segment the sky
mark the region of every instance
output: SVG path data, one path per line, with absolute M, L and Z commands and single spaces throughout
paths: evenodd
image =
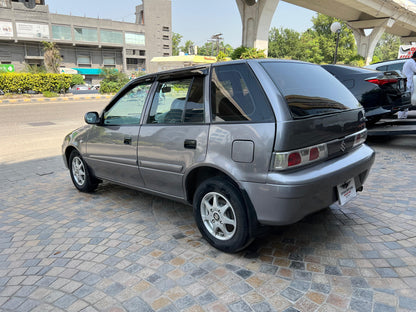
M 242 37 L 242 29 L 241 18 L 235 0 L 172 0 L 172 31 L 183 35 L 182 44 L 189 39 L 199 46 L 203 45 L 211 36 L 219 33 L 223 33 L 224 42 L 231 45 L 235 48 L 241 45 Z M 142 3 L 140 0 L 119 0 L 115 1 L 91 0 L 45 0 L 50 12 L 59 14 L 83 16 L 110 19 L 118 21 L 135 22 L 135 6 Z M 317 13 L 282 1 L 280 1 L 277 9 L 272 20 L 271 27 L 280 27 L 293 29 L 301 33 L 312 26 L 311 18 Z

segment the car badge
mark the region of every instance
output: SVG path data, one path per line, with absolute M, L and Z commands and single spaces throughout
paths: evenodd
M 341 142 L 340 149 L 343 153 L 344 151 L 345 153 L 345 151 L 347 147 L 345 141 L 344 140 Z

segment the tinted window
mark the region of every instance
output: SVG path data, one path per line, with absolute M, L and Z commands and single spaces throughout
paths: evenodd
M 269 103 L 262 90 L 259 83 L 250 69 L 246 64 L 218 66 L 213 68 L 211 80 L 211 98 L 212 120 L 214 122 L 273 122 L 274 118 Z
M 203 77 L 195 77 L 191 78 L 181 79 L 159 82 L 152 104 L 148 119 L 148 123 L 155 123 L 159 124 L 170 123 L 200 123 L 204 121 L 204 116 Z
M 376 68 L 378 71 L 386 71 L 387 69 L 387 65 L 382 65 L 384 66 L 380 66 Z
M 387 66 L 388 70 L 397 70 L 401 71 L 403 69 L 404 63 L 404 62 L 402 63 L 398 63 L 392 64 Z
M 360 107 L 360 105 L 354 96 L 345 87 L 345 86 L 329 73 L 319 66 L 311 64 L 286 62 L 263 62 L 262 65 L 281 92 L 286 99 L 287 103 L 294 118 L 300 118 L 338 112 L 343 110 L 354 109 Z
M 104 125 L 125 125 L 138 124 L 140 123 L 140 119 L 146 98 L 150 88 L 152 84 L 142 84 L 132 88 L 128 91 L 108 110 L 104 114 Z

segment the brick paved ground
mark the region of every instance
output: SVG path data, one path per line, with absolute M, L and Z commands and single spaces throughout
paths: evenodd
M 259 239 L 246 251 L 232 255 L 217 251 L 202 239 L 193 221 L 191 208 L 173 202 L 109 184 L 103 184 L 95 194 L 84 194 L 75 190 L 60 157 L 0 166 L 0 311 L 274 311 L 416 311 L 416 174 L 416 144 L 410 147 L 392 142 L 387 146 L 382 143 L 372 143 L 377 153 L 377 158 L 365 189 L 356 200 L 341 208 L 335 205 L 294 225 L 276 229 Z

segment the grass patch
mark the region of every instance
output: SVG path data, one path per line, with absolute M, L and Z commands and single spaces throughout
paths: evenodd
M 58 97 L 58 93 L 49 91 L 44 91 L 43 94 L 43 96 L 49 98 L 54 97 Z

